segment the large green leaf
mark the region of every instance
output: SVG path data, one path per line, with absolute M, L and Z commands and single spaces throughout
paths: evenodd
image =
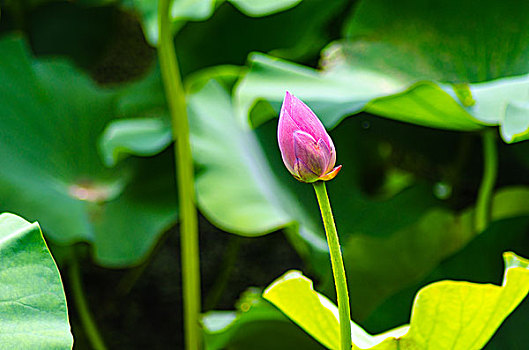
M 198 165 L 197 186 L 199 205 L 204 214 L 216 225 L 230 232 L 246 235 L 259 235 L 283 227 L 300 236 L 308 258 L 317 269 L 325 290 L 332 293 L 333 285 L 330 275 L 326 244 L 312 190 L 309 186 L 295 182 L 283 168 L 275 139 L 275 125 L 266 124 L 255 133 L 238 124 L 226 92 L 217 84 L 210 82 L 188 98 L 194 157 Z M 441 261 L 466 245 L 476 235 L 472 223 L 473 212 L 472 207 L 458 214 L 445 208 L 434 199 L 430 187 L 423 185 L 416 185 L 387 200 L 373 200 L 360 191 L 358 179 L 360 171 L 375 154 L 360 143 L 363 137 L 354 122 L 337 128 L 333 133 L 340 163 L 344 163 L 343 171 L 329 186 L 342 243 L 352 296 L 364 302 L 352 306 L 353 316 L 363 319 L 384 299 L 404 288 L 419 281 Z M 525 198 L 524 191 L 506 190 L 495 195 L 493 215 L 495 221 L 510 216 L 529 214 L 521 207 L 513 204 Z
M 439 208 L 430 210 L 413 224 L 396 231 L 388 236 L 378 237 L 371 235 L 359 234 L 342 241 L 345 263 L 352 295 L 356 299 L 362 300 L 362 307 L 353 307 L 353 315 L 361 320 L 368 316 L 381 301 L 420 281 L 444 260 L 465 247 L 476 235 L 473 225 L 474 208 L 469 208 L 458 214 Z M 525 187 L 507 187 L 498 191 L 494 196 L 492 202 L 492 224 L 502 220 L 518 217 L 529 217 L 529 209 L 525 204 L 529 199 L 529 190 Z M 328 285 L 326 290 L 332 290 L 333 285 Z M 386 206 L 386 210 L 392 210 Z
M 203 214 L 216 225 L 229 232 L 247 236 L 257 236 L 285 227 L 293 244 L 312 264 L 320 278 L 320 288 L 332 294 L 334 290 L 325 238 L 311 187 L 295 182 L 283 167 L 275 139 L 275 123 L 266 123 L 253 132 L 236 118 L 228 92 L 216 81 L 208 81 L 210 75 L 205 74 L 189 85 L 193 87 L 188 96 L 189 112 L 194 159 L 197 166 L 196 182 L 199 206 Z M 473 211 L 471 207 L 458 214 L 444 207 L 442 203 L 434 199 L 432 190 L 427 184 L 416 184 L 384 200 L 375 199 L 365 195 L 360 188 L 362 172 L 372 167 L 371 162 L 379 157 L 376 142 L 363 132 L 361 121 L 349 120 L 336 128 L 332 133 L 338 152 L 338 160 L 345 165 L 342 173 L 329 186 L 342 243 L 352 297 L 364 301 L 351 307 L 355 319 L 363 320 L 387 298 L 420 281 L 442 261 L 462 248 L 475 237 L 472 221 Z M 529 214 L 522 204 L 527 198 L 526 190 L 506 189 L 498 193 L 494 199 L 493 220 L 509 217 Z M 210 74 L 232 78 L 232 74 L 221 70 Z M 153 136 L 150 128 L 145 128 L 143 137 L 139 134 L 140 140 Z M 168 125 L 156 132 L 168 132 Z M 144 121 L 138 120 L 139 128 Z M 129 149 L 129 153 L 140 154 Z
M 188 96 L 192 147 L 197 168 L 196 185 L 200 209 L 213 223 L 227 231 L 247 236 L 261 235 L 285 226 L 296 235 L 300 234 L 308 249 L 314 251 L 310 256 L 324 277 L 329 267 L 325 241 L 312 189 L 293 180 L 282 165 L 275 141 L 275 127 L 265 129 L 260 136 L 240 124 L 235 117 L 228 92 L 214 81 L 199 85 L 199 89 Z M 365 154 L 373 154 L 365 147 L 359 147 L 357 143 L 365 137 L 353 138 L 345 136 L 360 131 L 354 127 L 342 128 L 336 140 L 341 157 L 347 164 L 336 186 L 331 185 L 330 191 L 338 196 L 337 216 L 343 236 L 347 238 L 352 234 L 363 233 L 368 236 L 387 236 L 398 230 L 415 224 L 435 202 L 431 190 L 425 185 L 417 186 L 406 191 L 389 201 L 374 201 L 362 194 L 357 185 L 361 164 L 366 164 L 365 160 L 357 165 Z M 398 208 L 402 211 L 400 216 L 391 216 L 386 213 Z M 144 137 L 152 136 L 150 128 L 144 128 Z M 102 142 L 110 142 L 107 132 Z M 376 156 L 365 158 L 369 163 Z M 117 148 L 126 148 L 125 143 Z
M 129 90 L 112 90 L 99 88 L 71 65 L 62 61 L 37 61 L 30 58 L 24 45 L 20 40 L 8 38 L 0 41 L 0 50 L 3 60 L 0 70 L 0 78 L 3 83 L 0 89 L 0 154 L 0 196 L 2 209 L 17 212 L 31 219 L 39 219 L 48 238 L 59 244 L 70 244 L 82 241 L 93 243 L 95 261 L 106 266 L 119 267 L 136 264 L 148 254 L 163 231 L 175 222 L 176 203 L 169 157 L 127 162 L 114 169 L 105 168 L 98 153 L 97 144 L 99 136 L 108 122 L 119 116 L 136 116 L 126 97 Z M 137 106 L 137 112 L 142 113 L 145 106 Z
M 410 0 L 397 4 L 388 0 L 360 1 L 347 30 L 347 39 L 329 46 L 323 53 L 323 70 L 319 71 L 261 55 L 252 55 L 250 72 L 240 83 L 237 93 L 237 106 L 240 117 L 246 119 L 253 106 L 263 98 L 277 108 L 287 89 L 313 105 L 317 114 L 321 116 L 327 126 L 334 126 L 340 119 L 357 112 L 364 111 L 402 121 L 435 128 L 459 130 L 477 130 L 486 125 L 500 125 L 505 142 L 524 140 L 528 127 L 523 121 L 525 113 L 518 108 L 506 111 L 507 105 L 526 103 L 529 90 L 529 63 L 529 36 L 526 29 L 529 25 L 528 4 L 513 0 L 501 3 L 490 1 L 477 11 L 472 1 L 448 1 L 443 2 Z M 264 120 L 253 120 L 254 125 Z
M 211 18 L 205 22 L 189 22 L 175 37 L 176 51 L 183 76 L 207 67 L 230 64 L 237 65 L 244 65 L 248 54 L 253 51 L 269 52 L 287 59 L 314 60 L 322 49 L 331 39 L 331 33 L 327 30 L 343 12 L 350 2 L 346 0 L 336 0 L 331 2 L 324 0 L 301 1 L 301 3 L 290 10 L 272 15 L 258 18 L 245 16 L 232 6 L 226 3 L 219 7 Z
M 305 258 L 311 262 L 320 278 L 322 289 L 333 294 L 333 282 L 331 278 L 327 247 L 314 196 L 310 187 L 294 180 L 284 168 L 277 148 L 274 123 L 267 123 L 253 132 L 237 120 L 228 92 L 218 82 L 206 80 L 196 85 L 188 97 L 192 147 L 197 169 L 196 182 L 199 207 L 204 215 L 217 226 L 229 232 L 247 236 L 257 236 L 285 227 L 294 245 Z M 435 199 L 430 185 L 418 183 L 384 200 L 368 197 L 361 191 L 360 180 L 365 169 L 371 169 L 371 162 L 378 158 L 377 143 L 364 133 L 360 121 L 348 120 L 332 131 L 338 153 L 338 160 L 344 167 L 339 177 L 328 185 L 339 230 L 353 298 L 361 299 L 364 303 L 352 305 L 352 313 L 358 319 L 364 319 L 385 299 L 422 279 L 440 262 L 466 245 L 475 235 L 472 223 L 472 207 L 458 214 L 444 207 L 442 203 Z M 525 196 L 516 191 L 504 190 L 494 198 L 494 220 L 517 215 L 528 215 L 523 206 L 517 206 L 512 203 L 524 201 Z
M 213 13 L 216 6 L 225 0 L 174 0 L 171 2 L 170 15 L 173 28 L 173 32 L 178 31 L 186 21 L 203 21 L 208 19 Z M 250 16 L 264 16 L 285 10 L 297 5 L 302 0 L 226 0 L 234 5 L 243 13 Z M 142 22 L 146 38 L 151 44 L 156 45 L 158 41 L 158 20 L 157 16 L 158 0 L 129 0 L 124 2 L 127 6 L 135 9 L 141 14 Z
M 313 339 L 268 302 L 262 299 L 257 291 L 247 290 L 239 301 L 237 311 L 211 311 L 205 314 L 202 319 L 206 349 L 210 350 L 225 349 L 273 349 L 284 350 L 301 348 L 306 349 L 324 349 L 321 345 Z
M 0 347 L 7 349 L 71 349 L 73 345 L 73 339 L 68 321 L 66 301 L 59 272 L 42 236 L 40 229 L 37 223 L 32 224 L 13 214 L 3 213 L 0 217 L 0 315 Z
M 236 103 L 239 117 L 245 121 L 253 106 L 261 99 L 268 101 L 275 107 L 279 107 L 287 89 L 309 104 L 327 127 L 333 127 L 346 116 L 365 110 L 376 114 L 380 110 L 393 110 L 392 119 L 407 120 L 423 125 L 449 129 L 472 130 L 479 129 L 482 123 L 468 114 L 447 92 L 437 85 L 427 82 L 412 83 L 375 71 L 367 71 L 355 66 L 337 62 L 330 68 L 321 72 L 311 68 L 304 67 L 262 54 L 255 54 L 250 57 L 251 69 L 238 85 L 236 97 Z M 251 120 L 253 125 L 258 125 L 266 120 Z
M 529 216 L 524 216 L 500 220 L 493 222 L 486 231 L 481 234 L 462 250 L 441 263 L 425 278 L 420 282 L 400 292 L 388 299 L 376 309 L 362 325 L 374 333 L 382 331 L 395 325 L 408 322 L 410 310 L 414 296 L 419 289 L 433 282 L 445 279 L 466 280 L 484 283 L 494 281 L 499 282 L 502 271 L 500 255 L 504 251 L 515 249 L 526 256 L 529 250 L 527 230 L 529 226 Z M 524 301 L 506 321 L 498 331 L 485 349 L 516 349 L 528 341 L 529 335 L 525 331 L 525 321 L 528 317 L 529 307 L 529 298 Z
M 201 207 L 214 222 L 224 228 L 240 234 L 247 235 L 255 231 L 259 234 L 279 228 L 294 221 L 300 222 L 306 229 L 310 228 L 316 232 L 321 231 L 319 218 L 311 213 L 312 207 L 317 214 L 314 196 L 310 187 L 293 180 L 282 165 L 275 138 L 275 126 L 270 124 L 258 132 L 253 132 L 236 120 L 228 92 L 214 81 L 210 81 L 199 90 L 188 97 L 192 142 L 195 159 L 199 168 L 197 178 L 197 188 Z M 341 183 L 331 187 L 331 192 L 336 192 L 338 188 L 345 188 L 345 193 L 338 201 L 345 201 L 346 207 L 354 213 L 343 221 L 347 226 L 351 226 L 353 231 L 371 226 L 370 233 L 384 236 L 388 231 L 380 232 L 382 224 L 373 228 L 374 221 L 370 220 L 365 214 L 371 210 L 382 210 L 383 205 L 378 201 L 373 201 L 365 197 L 357 186 L 359 166 L 353 163 L 366 150 L 353 147 L 354 141 L 360 141 L 361 137 L 352 141 L 344 136 L 358 131 L 349 125 L 336 133 L 336 142 L 341 145 L 341 159 L 350 162 L 344 170 Z M 429 191 L 426 186 L 419 186 L 402 194 L 399 199 L 390 204 L 396 206 L 405 205 L 414 213 L 407 213 L 399 217 L 391 217 L 392 225 L 402 227 L 416 221 L 415 215 L 424 211 L 424 207 L 434 204 L 433 195 L 426 195 Z M 417 206 L 410 199 L 416 196 L 431 200 Z M 299 194 L 309 201 L 298 201 Z M 235 203 L 231 207 L 224 203 Z
M 213 222 L 225 230 L 245 235 L 260 235 L 277 230 L 293 220 L 283 209 L 291 199 L 281 197 L 281 188 L 266 162 L 265 157 L 254 135 L 249 131 L 236 124 L 232 113 L 229 94 L 219 85 L 211 81 L 197 93 L 189 96 L 188 100 L 193 154 L 199 169 L 196 181 L 199 206 L 206 216 Z M 236 205 L 226 205 L 231 202 Z
M 441 281 L 429 285 L 419 291 L 413 305 L 409 327 L 404 326 L 376 336 L 372 336 L 352 322 L 352 336 L 353 344 L 362 349 L 425 349 L 429 348 L 442 349 L 482 349 L 500 325 L 525 297 L 529 291 L 529 261 L 509 252 L 504 254 L 505 268 L 502 286 L 487 284 L 479 284 L 461 281 Z M 332 349 L 339 349 L 339 327 L 337 307 L 325 297 L 314 290 L 310 280 L 297 271 L 290 271 L 266 289 L 262 296 L 275 305 L 290 318 L 323 344 Z M 363 301 L 352 299 L 352 303 Z
M 510 0 L 499 3 L 492 0 L 483 1 L 483 6 L 477 8 L 472 1 L 447 0 L 441 3 L 433 1 L 405 0 L 397 4 L 388 0 L 377 0 L 373 1 L 360 1 L 345 29 L 345 36 L 351 43 L 351 53 L 359 65 L 387 73 L 398 74 L 409 79 L 424 79 L 454 83 L 470 83 L 487 81 L 504 77 L 529 73 L 529 35 L 525 29 L 529 28 L 528 4 Z M 512 26 L 500 26 L 509 22 Z

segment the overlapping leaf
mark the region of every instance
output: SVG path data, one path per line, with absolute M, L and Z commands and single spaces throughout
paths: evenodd
M 3 83 L 0 89 L 0 191 L 1 209 L 20 213 L 26 217 L 39 220 L 47 237 L 59 244 L 70 244 L 82 241 L 93 243 L 95 261 L 106 266 L 126 266 L 137 263 L 146 256 L 162 232 L 175 222 L 176 210 L 172 171 L 167 161 L 170 157 L 123 163 L 118 168 L 110 169 L 103 164 L 97 148 L 98 138 L 108 122 L 133 108 L 122 95 L 130 91 L 101 89 L 68 63 L 61 61 L 37 61 L 30 58 L 21 39 L 4 38 L 0 43 L 0 49 L 3 59 L 0 69 L 0 78 Z M 143 110 L 143 106 L 136 106 L 137 110 Z
M 238 311 L 211 311 L 205 314 L 202 320 L 206 349 L 210 350 L 223 349 L 271 349 L 285 350 L 294 348 L 313 349 L 323 349 L 321 345 L 300 329 L 272 305 L 260 297 L 260 293 L 250 290 L 244 293 L 238 304 Z
M 428 348 L 443 349 L 482 349 L 503 321 L 529 293 L 529 261 L 509 252 L 504 254 L 505 270 L 502 285 L 481 284 L 459 281 L 441 281 L 429 285 L 419 291 L 415 299 L 411 314 L 410 325 L 397 328 L 376 336 L 372 336 L 352 322 L 352 336 L 353 344 L 361 349 L 424 349 Z M 314 290 L 310 280 L 297 271 L 293 271 L 284 275 L 265 290 L 263 297 L 271 302 L 301 327 L 327 347 L 334 349 L 339 349 L 339 324 L 337 307 L 325 297 Z
M 59 272 L 48 250 L 37 223 L 32 224 L 13 214 L 3 213 L 0 218 L 0 312 L 2 316 L 0 320 L 0 342 L 2 348 L 7 348 L 71 349 L 73 345 L 73 338 L 70 331 L 65 297 Z
M 197 167 L 196 182 L 199 208 L 216 225 L 227 231 L 247 236 L 257 236 L 285 227 L 290 232 L 297 249 L 311 262 L 321 277 L 322 286 L 330 293 L 333 289 L 326 243 L 312 189 L 294 180 L 283 167 L 276 142 L 275 125 L 268 123 L 254 132 L 238 123 L 227 91 L 213 80 L 202 84 L 197 84 L 197 90 L 189 94 L 188 99 L 193 154 Z M 431 188 L 425 184 L 417 184 L 386 200 L 374 200 L 361 192 L 359 182 L 363 169 L 378 157 L 372 143 L 368 143 L 360 125 L 356 122 L 342 124 L 332 133 L 338 152 L 338 162 L 345 164 L 342 173 L 329 186 L 349 273 L 353 297 L 364 300 L 363 304 L 353 305 L 353 315 L 365 318 L 379 303 L 392 294 L 421 279 L 442 260 L 462 247 L 474 236 L 470 209 L 459 215 L 445 208 L 434 198 Z M 416 250 L 424 252 L 416 256 Z
M 402 121 L 435 128 L 459 130 L 476 130 L 488 125 L 501 125 L 503 140 L 510 142 L 524 140 L 528 133 L 523 105 L 527 102 L 529 91 L 528 65 L 529 47 L 527 4 L 511 1 L 500 3 L 489 1 L 477 10 L 471 1 L 452 1 L 444 2 L 408 0 L 399 5 L 387 0 L 360 2 L 346 32 L 347 39 L 330 46 L 323 53 L 323 71 L 318 71 L 261 55 L 252 55 L 250 72 L 239 86 L 237 93 L 238 112 L 241 118 L 247 118 L 248 113 L 258 101 L 264 99 L 277 108 L 286 88 L 311 104 L 329 127 L 348 115 L 363 111 Z
M 486 231 L 481 234 L 462 250 L 441 263 L 425 278 L 421 282 L 407 288 L 388 299 L 375 310 L 362 324 L 374 333 L 393 327 L 394 325 L 408 322 L 410 310 L 414 296 L 420 288 L 436 281 L 444 279 L 466 280 L 483 283 L 494 281 L 499 284 L 501 280 L 499 277 L 502 271 L 500 255 L 505 251 L 515 249 L 526 257 L 529 252 L 527 241 L 527 230 L 529 223 L 529 217 L 524 216 L 494 221 Z M 529 334 L 526 334 L 524 326 L 529 313 L 529 299 L 525 299 L 511 316 L 509 316 L 485 349 L 502 349 L 517 348 L 520 344 L 524 344 L 529 338 Z M 518 205 L 513 200 L 512 206 Z
M 202 21 L 208 19 L 213 13 L 216 6 L 225 0 L 173 0 L 171 4 L 170 13 L 174 33 L 187 21 Z M 298 4 L 301 0 L 227 0 L 239 9 L 243 13 L 250 16 L 265 16 L 288 9 Z M 124 3 L 128 6 L 135 9 L 141 14 L 145 35 L 149 42 L 155 46 L 158 41 L 157 0 L 132 0 Z
M 317 207 L 310 187 L 293 180 L 283 167 L 276 144 L 275 125 L 267 124 L 254 133 L 238 124 L 226 92 L 216 83 L 210 82 L 188 98 L 194 157 L 199 166 L 197 189 L 200 208 L 212 222 L 228 231 L 244 235 L 259 235 L 285 226 L 301 238 L 300 243 L 310 252 L 307 257 L 319 271 L 323 284 L 329 293 L 334 288 L 330 278 L 328 255 Z M 363 319 L 384 299 L 411 284 L 418 282 L 441 261 L 466 245 L 476 234 L 472 226 L 472 208 L 458 214 L 445 208 L 433 198 L 432 190 L 427 185 L 416 185 L 385 201 L 370 199 L 360 191 L 358 179 L 363 165 L 377 155 L 361 144 L 363 136 L 353 124 L 344 124 L 333 132 L 339 163 L 345 163 L 342 173 L 329 186 L 341 239 L 353 298 L 364 300 L 360 305 L 353 305 L 352 314 Z M 526 198 L 528 192 L 523 189 L 507 189 L 494 196 L 493 220 L 520 215 L 528 215 L 527 211 L 514 204 Z

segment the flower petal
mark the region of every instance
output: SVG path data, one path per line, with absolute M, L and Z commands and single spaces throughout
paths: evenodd
M 309 134 L 303 131 L 296 131 L 294 134 L 294 145 L 296 158 L 302 160 L 311 171 L 318 176 L 321 176 L 324 172 L 327 166 L 330 156 L 327 149 L 322 150 L 314 138 Z
M 322 123 L 310 108 L 300 100 L 294 96 L 287 92 L 285 99 L 285 103 L 288 99 L 289 114 L 298 127 L 299 130 L 304 131 L 311 135 L 317 140 L 321 138 L 326 141 L 330 139 Z
M 300 181 L 309 183 L 317 181 L 319 177 L 319 175 L 315 174 L 301 159 L 297 159 L 295 164 L 294 166 L 296 179 Z
M 331 171 L 324 175 L 319 178 L 319 180 L 326 181 L 332 180 L 338 173 L 341 170 L 342 166 L 343 165 L 340 165 L 336 167 Z
M 294 134 L 298 129 L 297 125 L 294 122 L 285 108 L 282 107 L 279 121 L 277 134 L 279 146 L 284 164 L 291 173 L 294 171 L 294 166 L 296 159 L 295 155 L 294 142 Z
M 317 144 L 319 152 L 320 152 L 321 162 L 323 166 L 322 173 L 323 174 L 329 172 L 334 167 L 335 163 L 335 158 L 333 161 L 332 157 L 334 153 L 331 150 L 328 146 L 328 145 L 323 139 L 319 139 Z

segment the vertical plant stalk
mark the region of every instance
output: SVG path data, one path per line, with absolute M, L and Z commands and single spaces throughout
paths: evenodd
M 322 217 L 326 233 L 329 248 L 334 279 L 337 296 L 340 326 L 340 336 L 341 350 L 352 350 L 349 296 L 345 272 L 339 240 L 326 188 L 325 181 L 318 181 L 313 183 L 314 189 L 316 194 Z
M 184 309 L 184 326 L 186 349 L 191 350 L 197 350 L 201 348 L 201 338 L 199 326 L 199 316 L 201 308 L 200 291 L 200 279 L 197 214 L 195 204 L 195 191 L 193 175 L 193 166 L 189 134 L 189 128 L 184 91 L 182 84 L 170 26 L 169 13 L 169 0 L 159 0 L 158 7 L 158 16 L 159 32 L 158 51 L 162 76 L 171 117 L 173 134 L 175 141 L 175 152 L 177 168 L 177 180 L 179 197 L 182 277 Z
M 81 278 L 80 266 L 76 256 L 74 256 L 68 269 L 70 286 L 75 305 L 82 325 L 87 337 L 91 344 L 93 349 L 98 350 L 105 350 L 107 349 L 101 336 L 88 306 L 83 290 Z
M 204 305 L 206 310 L 212 309 L 216 308 L 225 290 L 229 283 L 231 275 L 237 265 L 237 261 L 243 240 L 242 238 L 235 235 L 231 235 L 228 245 L 225 249 L 222 266 L 220 268 L 214 283 L 205 299 Z
M 495 130 L 494 128 L 489 128 L 483 132 L 482 136 L 483 152 L 483 162 L 484 164 L 483 175 L 478 194 L 475 213 L 475 229 L 478 234 L 487 228 L 491 218 L 492 196 L 497 176 L 498 160 Z

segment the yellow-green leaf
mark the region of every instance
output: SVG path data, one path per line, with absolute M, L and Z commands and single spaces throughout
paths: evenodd
M 482 349 L 504 320 L 526 296 L 529 291 L 529 260 L 523 259 L 512 253 L 504 253 L 505 271 L 502 285 L 482 284 L 460 281 L 442 281 L 430 284 L 419 291 L 413 305 L 410 326 L 402 326 L 385 333 L 375 336 L 370 335 L 360 327 L 353 323 L 352 338 L 354 345 L 361 349 L 383 350 L 410 349 Z M 264 291 L 263 297 L 272 303 L 301 327 L 324 345 L 332 349 L 337 349 L 339 327 L 336 306 L 325 297 L 313 290 L 312 282 L 298 271 L 290 271 Z
M 303 329 L 326 347 L 332 349 L 339 349 L 339 332 L 338 309 L 330 300 L 318 292 L 314 291 L 312 281 L 303 275 L 298 271 L 289 271 L 269 286 L 263 293 L 263 297 L 277 307 Z M 373 337 L 356 324 L 352 323 L 352 333 L 353 343 L 357 346 L 373 345 Z

